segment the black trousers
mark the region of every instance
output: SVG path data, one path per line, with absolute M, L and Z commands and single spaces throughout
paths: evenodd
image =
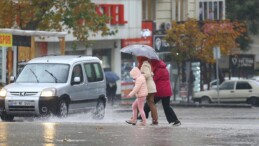
M 161 97 L 155 97 L 154 100 L 155 104 L 159 102 L 160 100 L 162 101 L 162 105 L 164 110 L 164 112 L 166 116 L 166 118 L 169 124 L 177 121 L 178 119 L 173 109 L 171 108 L 170 103 L 170 97 L 168 96 L 169 97 L 165 97 L 159 98 Z M 146 117 L 147 118 L 148 118 L 150 110 L 150 109 L 147 103 L 146 102 L 144 106 L 144 110 Z

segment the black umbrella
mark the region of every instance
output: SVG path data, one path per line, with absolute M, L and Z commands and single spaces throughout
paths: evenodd
M 110 71 L 106 71 L 105 74 L 107 84 L 108 83 L 116 83 L 116 81 L 118 81 L 120 79 L 118 75 L 115 73 Z

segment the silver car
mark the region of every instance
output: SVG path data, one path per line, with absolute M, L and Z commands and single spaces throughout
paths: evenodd
M 15 81 L 1 89 L 0 94 L 0 113 L 2 121 L 12 121 L 17 116 L 40 116 L 53 114 L 59 117 L 66 117 L 70 113 L 85 110 L 93 109 L 93 118 L 102 119 L 105 113 L 106 99 L 106 83 L 103 70 L 101 66 L 100 61 L 97 57 L 83 56 L 44 56 L 46 57 L 41 57 L 30 60 L 21 72 Z
M 240 79 L 241 80 L 232 80 L 224 81 L 219 87 L 219 92 L 215 89 L 204 91 L 202 91 L 194 93 L 193 101 L 198 102 L 205 104 L 213 102 L 218 102 L 218 101 L 222 102 L 241 103 L 246 103 L 254 105 L 254 106 L 259 105 L 259 85 L 257 81 Z

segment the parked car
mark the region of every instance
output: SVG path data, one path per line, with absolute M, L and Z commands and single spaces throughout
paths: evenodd
M 12 83 L 3 87 L 0 91 L 0 116 L 3 121 L 12 121 L 17 116 L 43 116 L 52 114 L 61 117 L 66 117 L 70 113 L 78 111 L 93 109 L 93 118 L 102 119 L 105 113 L 106 97 L 106 81 L 104 76 L 104 72 L 101 66 L 100 61 L 97 57 L 83 56 L 44 56 L 46 57 L 41 57 L 30 60 L 22 70 L 17 79 Z
M 228 80 L 223 82 L 219 87 L 219 97 L 216 89 L 215 89 L 204 91 L 202 91 L 194 93 L 194 97 L 192 98 L 195 102 L 199 102 L 203 104 L 211 103 L 214 102 L 218 102 L 218 100 L 221 102 L 229 102 L 233 103 L 237 102 L 242 103 L 248 103 L 254 105 L 254 106 L 259 105 L 259 83 L 253 80 L 247 80 L 241 79 L 239 80 Z
M 255 81 L 259 82 L 259 76 L 254 76 L 250 79 L 252 80 L 256 80 Z
M 210 89 L 216 89 L 217 87 L 217 80 L 218 79 L 214 80 L 209 83 L 210 85 Z M 227 77 L 225 77 L 224 80 L 239 80 L 243 78 L 235 77 L 231 77 L 230 79 Z

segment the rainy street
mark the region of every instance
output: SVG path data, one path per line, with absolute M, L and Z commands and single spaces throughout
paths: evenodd
M 65 119 L 59 119 L 54 117 L 49 119 L 16 118 L 14 122 L 0 122 L 0 146 L 9 146 L 24 145 L 29 146 L 39 145 L 48 146 L 65 145 L 69 146 L 73 145 L 77 146 L 86 145 L 94 145 L 98 146 L 103 145 L 107 146 L 136 145 L 154 146 L 158 145 L 163 146 L 183 146 L 188 145 L 192 146 L 209 145 L 250 145 L 259 145 L 259 108 L 202 108 L 178 107 L 174 109 L 178 117 L 181 121 L 182 125 L 178 127 L 174 127 L 168 124 L 165 118 L 161 104 L 158 104 L 159 120 L 159 126 L 153 126 L 149 125 L 151 122 L 149 118 L 147 127 L 127 125 L 124 121 L 131 116 L 130 106 L 120 106 L 116 105 L 112 107 L 108 106 L 106 111 L 106 115 L 104 119 L 100 121 L 92 120 L 89 113 L 84 113 L 71 115 Z

